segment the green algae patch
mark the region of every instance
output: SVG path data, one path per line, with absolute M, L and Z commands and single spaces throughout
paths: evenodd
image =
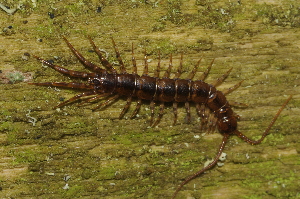
M 76 185 L 72 186 L 67 190 L 63 192 L 62 196 L 66 198 L 78 198 L 83 195 L 84 190 L 85 192 L 85 187 L 83 186 Z
M 26 150 L 16 153 L 15 152 L 11 154 L 15 157 L 14 162 L 17 164 L 24 163 L 28 163 L 37 161 L 38 157 L 36 156 L 37 154 L 35 151 L 31 150 Z

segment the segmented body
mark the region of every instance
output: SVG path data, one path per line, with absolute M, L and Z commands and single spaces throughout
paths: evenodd
M 213 130 L 217 127 L 218 131 L 223 135 L 223 139 L 216 156 L 212 163 L 202 169 L 189 177 L 179 185 L 172 198 L 174 198 L 182 187 L 190 181 L 212 167 L 215 166 L 221 154 L 230 135 L 236 135 L 245 141 L 253 145 L 258 144 L 269 134 L 270 129 L 273 125 L 283 109 L 292 97 L 291 95 L 278 111 L 260 139 L 256 141 L 250 139 L 237 130 L 237 116 L 233 111 L 225 96 L 227 94 L 241 85 L 242 81 L 222 93 L 223 92 L 217 90 L 215 86 L 223 82 L 225 78 L 230 74 L 231 69 L 212 84 L 209 84 L 204 81 L 209 72 L 213 62 L 203 74 L 199 80 L 193 81 L 200 60 L 186 79 L 180 79 L 182 64 L 182 56 L 178 70 L 173 79 L 170 78 L 170 73 L 172 66 L 172 55 L 170 58 L 170 65 L 162 78 L 159 77 L 160 65 L 160 56 L 159 59 L 157 69 L 153 77 L 148 75 L 148 69 L 147 58 L 145 55 L 144 71 L 141 76 L 137 74 L 137 66 L 132 49 L 132 57 L 133 71 L 131 75 L 127 73 L 119 52 L 113 40 L 113 44 L 120 67 L 120 73 L 117 73 L 116 69 L 112 66 L 102 54 L 91 39 L 89 38 L 91 45 L 99 57 L 102 64 L 107 70 L 103 69 L 84 58 L 68 41 L 64 36 L 63 38 L 74 54 L 85 67 L 94 72 L 90 73 L 69 70 L 65 68 L 55 65 L 45 60 L 35 56 L 39 60 L 59 72 L 70 76 L 88 80 L 88 84 L 75 82 L 68 83 L 60 82 L 30 83 L 31 84 L 42 86 L 53 86 L 78 89 L 82 89 L 86 91 L 81 93 L 62 103 L 55 107 L 60 107 L 86 96 L 92 96 L 80 104 L 95 100 L 104 97 L 109 97 L 105 102 L 95 107 L 95 109 L 106 106 L 121 96 L 127 96 L 127 102 L 120 116 L 121 119 L 128 109 L 133 98 L 137 98 L 137 104 L 136 108 L 130 118 L 135 117 L 140 108 L 143 100 L 151 101 L 150 105 L 151 115 L 151 125 L 156 126 L 162 117 L 164 109 L 164 102 L 173 102 L 174 124 L 177 122 L 177 103 L 185 103 L 188 119 L 190 121 L 190 102 L 195 103 L 197 112 L 201 119 L 201 127 L 206 126 L 208 130 Z M 157 120 L 153 123 L 155 102 L 160 102 L 160 110 Z M 214 116 L 209 118 L 208 110 Z

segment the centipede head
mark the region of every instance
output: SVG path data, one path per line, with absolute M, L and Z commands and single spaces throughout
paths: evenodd
M 237 118 L 234 116 L 230 116 L 232 117 L 224 117 L 218 120 L 217 122 L 218 128 L 220 132 L 220 133 L 225 134 L 234 134 L 235 130 L 236 132 L 237 126 Z
M 103 86 L 103 82 L 102 78 L 96 77 L 92 78 L 89 78 L 89 84 L 93 86 L 95 91 L 97 91 L 97 93 L 104 93 L 105 91 L 105 90 Z

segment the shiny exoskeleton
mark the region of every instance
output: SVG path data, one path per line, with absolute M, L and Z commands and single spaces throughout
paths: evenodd
M 163 77 L 159 77 L 160 67 L 160 55 L 156 71 L 153 76 L 148 76 L 148 66 L 146 54 L 144 60 L 144 71 L 142 75 L 138 75 L 136 63 L 132 46 L 132 57 L 133 71 L 131 74 L 127 73 L 119 52 L 113 39 L 112 41 L 120 67 L 120 73 L 109 63 L 102 53 L 96 46 L 90 37 L 89 40 L 94 50 L 99 57 L 101 64 L 107 69 L 103 69 L 87 60 L 71 45 L 67 39 L 63 35 L 63 38 L 71 50 L 83 65 L 92 72 L 90 73 L 69 70 L 65 68 L 55 65 L 50 62 L 35 56 L 39 60 L 44 64 L 63 74 L 70 76 L 88 80 L 88 83 L 70 82 L 72 83 L 59 82 L 29 83 L 40 86 L 51 86 L 80 89 L 85 91 L 58 105 L 54 108 L 63 106 L 69 103 L 86 96 L 92 96 L 81 103 L 81 104 L 105 97 L 109 97 L 105 102 L 95 107 L 94 110 L 98 108 L 106 106 L 121 96 L 127 96 L 127 102 L 119 117 L 122 118 L 128 109 L 133 98 L 137 98 L 137 104 L 136 108 L 130 117 L 132 118 L 136 116 L 142 104 L 142 100 L 146 100 L 150 101 L 151 118 L 150 122 L 152 127 L 156 126 L 162 117 L 164 109 L 164 102 L 173 102 L 174 124 L 177 122 L 177 103 L 185 103 L 188 121 L 190 121 L 190 103 L 195 103 L 197 112 L 201 119 L 201 129 L 206 128 L 206 130 L 211 131 L 217 128 L 219 132 L 223 135 L 223 139 L 216 156 L 212 162 L 201 170 L 192 175 L 182 182 L 175 191 L 172 198 L 175 198 L 180 189 L 190 181 L 206 171 L 216 165 L 221 154 L 230 135 L 236 135 L 251 145 L 260 144 L 268 134 L 271 128 L 284 108 L 293 96 L 290 96 L 278 111 L 265 131 L 260 139 L 256 141 L 250 139 L 237 130 L 237 116 L 233 111 L 225 96 L 227 94 L 241 85 L 242 81 L 227 90 L 223 92 L 217 90 L 216 86 L 223 82 L 230 72 L 232 68 L 219 78 L 212 84 L 204 82 L 209 72 L 213 62 L 210 65 L 198 80 L 192 81 L 200 62 L 200 60 L 186 79 L 180 79 L 182 64 L 182 57 L 181 55 L 180 65 L 173 79 L 170 78 L 170 73 L 172 66 L 172 54 L 170 57 L 170 64 Z M 160 102 L 160 108 L 157 120 L 153 123 L 155 103 Z

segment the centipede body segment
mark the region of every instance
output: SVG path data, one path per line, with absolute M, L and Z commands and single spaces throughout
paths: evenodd
M 150 124 L 153 127 L 158 125 L 163 115 L 166 101 L 173 103 L 174 125 L 177 121 L 177 111 L 178 103 L 184 103 L 187 115 L 187 120 L 190 121 L 190 103 L 194 103 L 198 114 L 201 120 L 201 130 L 212 131 L 216 129 L 223 135 L 223 140 L 212 163 L 202 169 L 184 180 L 175 191 L 172 198 L 174 198 L 184 185 L 190 181 L 216 165 L 230 135 L 236 135 L 246 142 L 252 145 L 261 143 L 265 137 L 269 134 L 271 128 L 284 108 L 293 96 L 290 96 L 278 111 L 259 140 L 252 140 L 237 130 L 237 123 L 238 115 L 234 113 L 230 105 L 225 96 L 240 86 L 242 81 L 230 88 L 222 92 L 217 90 L 216 86 L 222 83 L 232 70 L 232 67 L 212 84 L 205 83 L 205 79 L 209 73 L 213 63 L 213 61 L 198 80 L 193 80 L 201 60 L 199 60 L 186 79 L 181 79 L 182 67 L 182 57 L 181 55 L 180 63 L 174 78 L 170 78 L 172 66 L 172 54 L 170 58 L 169 66 L 161 78 L 160 75 L 161 59 L 158 55 L 158 61 L 157 68 L 153 76 L 148 75 L 148 66 L 146 52 L 144 59 L 144 70 L 142 75 L 137 75 L 137 65 L 132 45 L 132 61 L 133 69 L 131 74 L 127 72 L 119 51 L 113 39 L 112 40 L 113 45 L 120 68 L 120 72 L 118 72 L 97 47 L 90 37 L 89 39 L 94 51 L 98 56 L 105 69 L 85 59 L 71 44 L 63 35 L 64 40 L 73 53 L 82 64 L 86 68 L 92 72 L 83 72 L 70 70 L 54 64 L 34 55 L 42 63 L 65 75 L 86 80 L 88 83 L 70 82 L 71 83 L 59 82 L 29 83 L 40 86 L 51 86 L 84 90 L 85 91 L 61 103 L 54 108 L 61 107 L 84 97 L 89 97 L 84 99 L 80 105 L 86 103 L 102 98 L 106 98 L 105 102 L 94 107 L 93 110 L 107 106 L 121 96 L 127 96 L 126 103 L 119 116 L 120 120 L 123 117 L 129 108 L 133 99 L 137 99 L 136 107 L 130 118 L 134 118 L 137 114 L 144 100 L 150 101 Z M 154 121 L 155 104 L 159 103 L 159 111 L 157 119 Z

